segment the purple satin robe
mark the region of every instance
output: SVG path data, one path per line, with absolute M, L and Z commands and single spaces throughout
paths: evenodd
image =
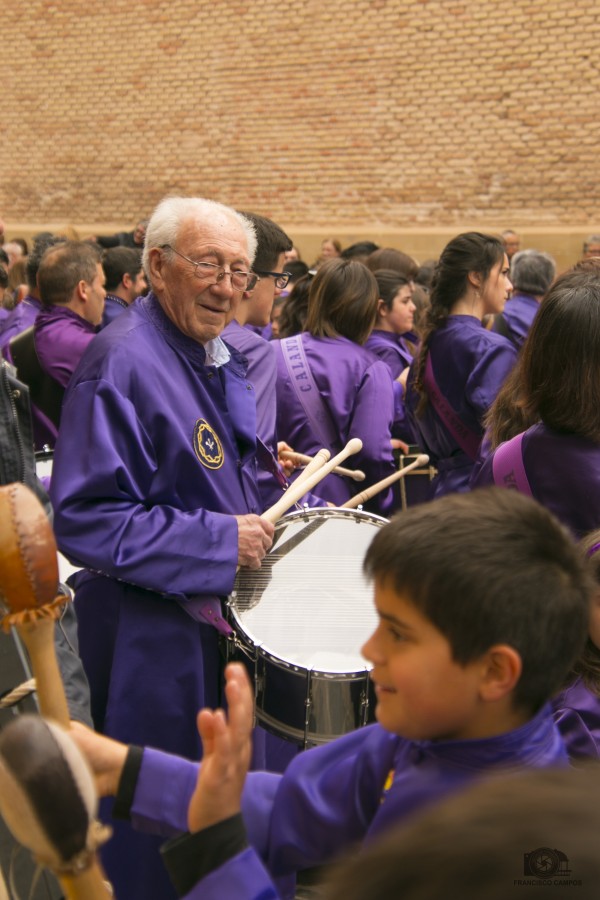
M 524 433 L 522 448 L 523 463 L 533 497 L 552 512 L 577 538 L 592 530 L 600 528 L 600 446 L 586 438 L 556 432 L 539 422 Z M 472 485 L 476 487 L 494 484 L 493 469 L 494 453 L 490 453 L 474 475 Z
M 482 419 L 497 395 L 499 389 L 516 361 L 517 351 L 509 340 L 486 330 L 476 317 L 465 315 L 449 316 L 445 324 L 432 334 L 429 345 L 434 376 L 439 389 L 454 411 L 471 432 L 483 436 Z M 468 491 L 470 478 L 474 463 L 461 448 L 458 441 L 438 415 L 430 401 L 421 416 L 416 413 L 420 397 L 413 388 L 414 367 L 410 368 L 405 401 L 408 417 L 414 430 L 416 442 L 429 454 L 432 464 L 438 468 L 438 474 L 431 484 L 431 497 L 438 497 L 448 493 Z
M 254 853 L 243 852 L 203 879 L 187 896 L 191 900 L 213 900 L 233 896 L 242 900 L 270 897 L 294 897 L 290 880 L 298 870 L 326 863 L 361 842 L 366 844 L 423 809 L 495 769 L 510 770 L 568 765 L 567 753 L 547 705 L 533 719 L 513 731 L 483 740 L 447 741 L 409 741 L 388 732 L 378 725 L 368 726 L 296 757 L 281 777 L 268 773 L 251 773 L 246 780 L 242 802 L 242 812 Z M 187 806 L 196 782 L 197 767 L 193 763 L 145 750 L 132 808 L 132 823 L 139 828 L 161 829 L 166 835 L 187 829 Z M 277 893 L 260 860 L 278 887 Z M 393 774 L 391 786 L 385 784 Z
M 305 332 L 300 336 L 314 381 L 328 411 L 337 446 L 328 447 L 334 457 L 352 437 L 359 437 L 363 443 L 362 450 L 348 459 L 344 466 L 364 470 L 366 477 L 365 486 L 378 482 L 394 472 L 395 468 L 391 446 L 391 429 L 394 416 L 394 397 L 392 383 L 387 366 L 362 347 L 345 338 L 317 338 Z M 277 430 L 279 438 L 287 442 L 295 451 L 311 456 L 317 453 L 322 444 L 312 427 L 292 383 L 283 355 L 280 341 L 272 341 L 277 357 Z M 341 505 L 360 489 L 353 481 L 332 474 L 318 484 L 317 490 L 326 500 Z M 397 494 L 389 489 L 375 496 L 366 508 L 385 516 L 390 515 L 397 501 Z
M 371 333 L 364 346 L 380 359 L 384 361 L 390 369 L 394 380 L 398 378 L 405 368 L 409 367 L 413 360 L 413 355 L 406 347 L 400 335 L 379 329 L 374 329 Z
M 125 300 L 113 294 L 107 293 L 105 299 L 105 303 L 101 327 L 104 328 L 125 311 L 129 305 Z
M 81 655 L 90 681 L 94 719 L 100 730 L 127 742 L 150 744 L 197 759 L 202 754 L 194 720 L 199 707 L 219 705 L 220 661 L 217 630 L 200 615 L 202 601 L 231 593 L 236 573 L 238 548 L 235 515 L 262 511 L 256 480 L 256 417 L 253 387 L 245 378 L 245 363 L 233 348 L 231 361 L 222 367 L 206 366 L 204 347 L 179 332 L 152 294 L 138 301 L 95 337 L 66 393 L 51 486 L 57 540 L 63 553 L 88 572 L 78 576 L 75 601 L 79 622 Z M 135 836 L 127 825 L 120 825 L 102 857 L 119 895 L 132 900 L 174 896 L 154 842 L 146 853 L 147 836 Z
M 533 296 L 516 292 L 507 302 L 504 309 L 503 316 L 511 338 L 515 345 L 520 349 L 525 341 L 540 305 Z M 497 331 L 495 325 L 492 330 Z
M 35 347 L 40 365 L 47 376 L 66 389 L 83 354 L 96 334 L 96 328 L 68 307 L 56 305 L 49 307 L 43 307 L 34 320 L 34 335 Z M 48 416 L 32 402 L 31 407 L 35 447 L 39 451 L 46 446 L 55 447 L 58 429 Z M 6 346 L 3 352 L 7 359 L 12 362 L 10 347 Z
M 582 678 L 577 678 L 574 682 L 562 691 L 552 702 L 555 721 L 564 740 L 570 759 L 575 760 L 596 759 L 600 758 L 600 697 L 583 682 Z
M 12 338 L 33 325 L 39 312 L 43 309 L 40 300 L 28 294 L 12 311 L 6 311 L 7 315 L 0 327 L 0 349 L 6 347 Z

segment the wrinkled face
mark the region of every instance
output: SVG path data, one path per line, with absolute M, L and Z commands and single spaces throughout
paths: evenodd
M 502 312 L 512 289 L 512 284 L 509 278 L 509 263 L 507 255 L 505 254 L 502 262 L 497 263 L 491 270 L 489 276 L 483 284 L 481 290 L 481 295 L 483 303 L 483 314 L 494 314 Z
M 104 287 L 105 283 L 105 276 L 102 264 L 98 262 L 96 275 L 91 283 L 86 283 L 88 301 L 85 308 L 84 317 L 91 324 L 95 326 L 100 325 L 104 310 L 106 292 Z
M 392 310 L 386 311 L 385 321 L 394 333 L 400 335 L 404 334 L 412 329 L 416 307 L 412 299 L 412 290 L 410 285 L 403 285 L 398 291 L 394 298 L 391 309 Z
M 203 279 L 196 276 L 194 265 L 167 250 L 153 248 L 150 252 L 150 269 L 154 291 L 165 313 L 185 335 L 203 344 L 219 335 L 227 322 L 235 315 L 243 293 L 232 289 L 231 280 L 227 275 L 218 282 L 212 277 Z M 209 225 L 193 219 L 184 220 L 179 230 L 174 249 L 193 260 L 211 263 L 224 267 L 228 271 L 238 270 L 248 272 L 250 267 L 246 237 L 241 225 L 234 218 L 222 213 Z
M 389 581 L 375 581 L 375 603 L 380 623 L 361 650 L 373 667 L 371 674 L 377 698 L 376 717 L 379 723 L 390 732 L 414 740 L 440 739 L 458 740 L 476 736 L 477 715 L 480 709 L 479 687 L 483 668 L 479 661 L 463 666 L 453 661 L 449 641 L 412 603 L 398 595 Z

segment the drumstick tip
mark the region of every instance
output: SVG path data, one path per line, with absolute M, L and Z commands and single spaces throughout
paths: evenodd
M 345 450 L 350 454 L 354 454 L 359 452 L 363 448 L 363 443 L 361 439 L 357 438 L 353 438 L 348 441 Z

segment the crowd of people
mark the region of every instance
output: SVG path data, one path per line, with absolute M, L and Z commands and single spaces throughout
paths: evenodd
M 24 478 L 12 450 L 1 480 L 25 480 L 47 501 L 31 467 L 33 447 L 54 453 L 49 492 L 58 547 L 77 570 L 72 577 L 79 644 L 70 643 L 63 672 L 79 685 L 72 715 L 82 723 L 72 731 L 95 771 L 114 832 L 102 858 L 118 899 L 294 897 L 296 874 L 333 862 L 361 842 L 372 847 L 360 863 L 332 875 L 331 897 L 348 896 L 379 898 L 397 882 L 407 898 L 444 896 L 417 892 L 418 873 L 402 882 L 386 834 L 402 824 L 397 841 L 419 846 L 419 815 L 433 832 L 446 813 L 441 800 L 477 784 L 488 771 L 558 768 L 600 755 L 600 635 L 598 611 L 600 568 L 600 239 L 590 235 L 578 264 L 557 276 L 553 257 L 539 248 L 520 249 L 518 234 L 462 233 L 450 240 L 437 259 L 418 263 L 403 251 L 366 241 L 345 248 L 333 237 L 323 241 L 318 259 L 307 265 L 287 232 L 269 218 L 204 199 L 169 197 L 130 232 L 82 240 L 41 232 L 28 247 L 11 240 L 0 254 L 7 299 L 0 324 L 4 407 L 3 445 L 14 450 L 9 411 L 16 383 L 32 405 L 19 413 L 29 459 Z M 363 565 L 373 585 L 378 625 L 362 647 L 376 690 L 376 723 L 305 752 L 282 753 L 283 738 L 253 727 L 253 690 L 242 666 L 223 663 L 222 644 L 233 632 L 224 608 L 240 566 L 260 571 L 273 543 L 274 527 L 265 513 L 300 476 L 281 447 L 313 458 L 322 446 L 337 454 L 353 436 L 363 441 L 353 463 L 375 484 L 398 470 L 397 447 L 426 452 L 436 472 L 425 502 L 403 510 L 397 486 L 386 487 L 367 503 L 367 510 L 392 520 L 377 532 Z M 333 472 L 298 501 L 310 507 L 340 507 L 356 490 L 349 478 Z M 456 806 L 468 824 L 478 799 Z M 482 873 L 478 896 L 495 898 Z

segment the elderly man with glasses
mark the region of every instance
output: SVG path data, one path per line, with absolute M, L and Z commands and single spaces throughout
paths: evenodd
M 211 200 L 171 198 L 159 204 L 148 225 L 143 260 L 152 292 L 134 303 L 91 343 L 65 397 L 51 485 L 59 547 L 82 570 L 75 578 L 81 654 L 91 684 L 93 717 L 98 730 L 127 742 L 150 745 L 196 759 L 201 751 L 194 721 L 198 708 L 220 704 L 219 632 L 228 631 L 218 598 L 231 592 L 238 565 L 258 568 L 271 544 L 274 527 L 260 516 L 267 498 L 260 499 L 257 483 L 256 410 L 254 388 L 246 377 L 246 360 L 219 337 L 258 278 L 251 268 L 256 248 L 255 228 L 248 218 Z M 174 897 L 154 842 L 148 855 L 139 843 L 154 839 L 133 834 L 128 824 L 119 824 L 104 859 L 118 896 L 130 900 Z M 282 491 L 273 478 L 273 501 Z

